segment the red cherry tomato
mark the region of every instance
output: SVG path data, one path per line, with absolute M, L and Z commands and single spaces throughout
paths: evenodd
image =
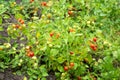
M 51 32 L 50 34 L 51 38 L 54 34 L 54 32 Z
M 94 36 L 93 41 L 96 42 L 97 40 L 96 36 L 95 38 Z
M 70 16 L 73 15 L 73 12 L 69 10 L 68 13 Z
M 95 44 L 90 44 L 90 48 L 95 51 L 96 51 L 97 47 Z
M 34 56 L 34 52 L 30 51 L 27 53 L 28 58 L 29 57 L 33 57 Z
M 64 70 L 67 71 L 69 70 L 68 66 L 64 66 Z
M 43 6 L 47 6 L 47 2 L 42 2 L 41 5 Z
M 70 52 L 71 55 L 75 53 L 71 51 Z

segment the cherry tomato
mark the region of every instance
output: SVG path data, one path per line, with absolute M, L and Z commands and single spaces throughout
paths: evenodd
M 34 0 L 30 0 L 30 3 L 34 2 Z
M 94 36 L 93 41 L 96 42 L 97 40 L 96 36 L 95 38 Z
M 24 24 L 24 20 L 20 20 L 22 21 L 19 23 Z
M 60 34 L 57 34 L 56 36 L 57 40 L 60 36 Z
M 23 19 L 19 18 L 18 21 L 21 22 L 22 20 Z
M 68 13 L 70 16 L 73 15 L 73 11 L 70 11 L 69 9 Z
M 97 50 L 97 46 L 94 44 L 90 44 L 90 48 L 95 51 Z
M 21 26 L 17 24 L 16 23 L 15 28 L 19 28 Z
M 51 38 L 54 34 L 54 32 L 51 32 L 50 34 Z
M 90 44 L 90 47 L 93 48 L 96 46 L 94 44 Z
M 42 2 L 41 5 L 43 6 L 47 6 L 47 2 Z
M 82 80 L 82 79 L 79 75 L 77 78 L 78 80 Z
M 33 57 L 34 56 L 34 52 L 33 51 L 29 51 L 27 54 L 28 57 Z
M 75 29 L 69 29 L 69 32 L 75 32 Z
M 64 66 L 64 70 L 67 71 L 69 70 L 68 66 Z
M 70 52 L 71 55 L 75 53 L 71 51 Z
M 74 65 L 73 61 L 72 63 L 71 61 L 70 66 L 73 67 Z

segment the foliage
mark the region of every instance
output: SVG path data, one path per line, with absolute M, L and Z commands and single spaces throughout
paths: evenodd
M 4 71 L 5 69 L 9 68 L 13 69 L 15 74 L 19 75 L 23 74 L 29 78 L 29 80 L 46 80 L 46 78 L 51 72 L 55 75 L 57 80 L 68 80 L 72 79 L 77 80 L 81 80 L 80 77 L 84 80 L 111 80 L 120 80 L 120 70 L 120 37 L 120 2 L 117 0 L 48 0 L 50 1 L 44 0 L 45 1 L 39 0 L 23 0 L 20 4 L 16 4 L 16 2 L 12 1 L 6 2 L 1 0 L 0 9 L 0 31 L 7 31 L 8 36 L 6 37 L 0 34 L 0 39 L 4 39 L 4 43 L 0 43 L 0 71 Z M 7 29 L 3 28 L 7 25 Z M 11 19 L 12 17 L 12 21 L 10 21 Z M 14 40 L 14 42 L 10 41 Z M 26 80 L 26 77 L 24 79 Z M 72 67 L 71 65 L 72 62 Z

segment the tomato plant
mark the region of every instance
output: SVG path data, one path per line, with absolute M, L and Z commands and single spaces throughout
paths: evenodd
M 25 75 L 24 79 L 33 80 L 47 80 L 49 77 L 54 76 L 55 80 L 112 80 L 119 80 L 120 78 L 120 49 L 120 29 L 119 25 L 120 19 L 120 8 L 118 0 L 22 0 L 19 4 L 16 0 L 3 1 L 5 0 L 0 0 L 0 72 L 4 72 L 8 69 L 12 70 L 14 74 L 19 75 Z

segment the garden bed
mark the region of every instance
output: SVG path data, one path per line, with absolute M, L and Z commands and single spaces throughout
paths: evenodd
M 0 0 L 0 58 L 0 80 L 112 80 L 119 80 L 120 78 L 120 38 L 120 2 L 116 0 L 97 0 L 99 1 L 93 0 L 48 0 L 10 0 L 8 1 Z

